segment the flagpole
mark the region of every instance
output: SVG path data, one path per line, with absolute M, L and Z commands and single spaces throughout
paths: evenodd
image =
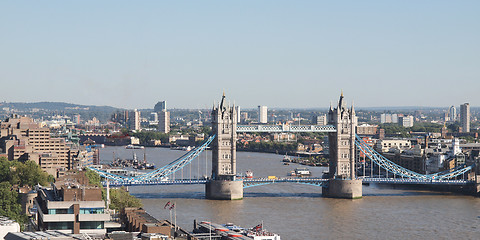
M 175 206 L 174 207 L 175 221 L 174 219 L 175 223 L 175 235 L 177 231 L 177 227 L 176 214 L 176 209 L 177 205 L 176 207 L 176 202 L 174 202 Z M 175 240 L 175 237 L 174 238 Z
M 170 215 L 170 232 L 171 234 L 172 226 L 172 211 L 173 210 L 169 209 Z

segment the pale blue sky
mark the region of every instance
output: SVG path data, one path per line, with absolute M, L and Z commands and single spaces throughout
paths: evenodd
M 0 101 L 61 101 L 80 104 L 107 105 L 126 108 L 152 108 L 158 100 L 167 100 L 168 108 L 207 108 L 220 99 L 223 89 L 231 100 L 245 108 L 258 106 L 306 108 L 328 106 L 331 100 L 336 101 L 342 88 L 349 103 L 354 99 L 356 106 L 449 106 L 469 102 L 474 106 L 480 105 L 480 1 L 278 1 L 116 1 L 1 1 L 0 8 Z

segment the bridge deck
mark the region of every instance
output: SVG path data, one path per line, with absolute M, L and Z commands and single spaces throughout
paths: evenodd
M 471 182 L 470 181 L 460 180 L 434 180 L 412 179 L 390 178 L 363 178 L 361 182 L 366 183 L 393 184 L 406 184 L 429 185 L 465 185 Z M 253 186 L 260 185 L 275 183 L 300 183 L 316 185 L 320 185 L 328 181 L 328 179 L 316 178 L 277 178 L 273 179 L 265 178 L 253 178 L 249 179 L 244 179 L 243 181 L 245 185 Z M 154 181 L 143 181 L 121 182 L 110 182 L 109 185 L 113 187 L 124 186 L 137 186 L 160 185 L 185 185 L 202 184 L 206 184 L 208 180 L 202 179 L 180 179 L 178 180 Z M 104 181 L 104 187 L 106 184 Z

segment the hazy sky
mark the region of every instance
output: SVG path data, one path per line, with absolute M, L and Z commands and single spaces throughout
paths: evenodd
M 59 101 L 81 104 L 104 105 L 127 108 L 152 108 L 158 100 L 167 100 L 168 108 L 207 108 L 220 99 L 224 89 L 228 98 L 245 108 L 266 105 L 270 107 L 327 107 L 331 100 L 336 101 L 342 89 L 349 104 L 353 99 L 356 106 L 449 106 L 469 102 L 474 106 L 480 105 L 480 1 L 386 1 L 279 1 L 116 1 L 1 1 L 0 9 L 0 101 L 16 102 Z

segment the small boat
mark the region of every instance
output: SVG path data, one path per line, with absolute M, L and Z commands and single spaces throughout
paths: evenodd
M 290 163 L 288 162 L 284 162 L 283 165 L 290 165 Z
M 295 174 L 301 176 L 310 176 L 311 174 L 310 170 L 307 168 L 296 168 L 295 170 Z
M 282 161 L 285 162 L 292 162 L 291 158 L 287 155 L 284 156 Z
M 291 170 L 293 171 L 290 171 L 288 175 L 290 176 L 294 176 L 298 175 L 294 172 L 296 171 Z
M 253 172 L 251 170 L 248 170 L 248 172 L 247 170 L 245 174 L 246 178 L 253 178 Z
M 128 144 L 130 145 L 128 145 L 124 148 L 129 149 L 144 149 L 144 146 L 136 145 Z

